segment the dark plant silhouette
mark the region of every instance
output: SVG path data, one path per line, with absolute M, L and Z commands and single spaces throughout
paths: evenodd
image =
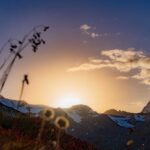
M 22 81 L 22 84 L 20 94 L 18 103 L 17 108 L 18 110 L 19 108 L 20 107 L 25 106 L 28 104 L 26 102 L 22 100 L 22 98 L 24 90 L 25 84 L 29 85 L 29 82 L 28 75 L 24 75 L 24 77 Z M 28 106 L 27 108 L 30 113 L 30 109 Z
M 25 35 L 22 39 L 23 40 L 18 40 L 18 42 L 17 44 L 13 44 L 10 39 L 7 41 L 0 50 L 0 54 L 4 51 L 4 47 L 5 48 L 7 44 L 10 44 L 10 54 L 8 54 L 8 56 L 3 62 L 0 67 L 0 71 L 1 70 L 4 68 L 5 68 L 0 79 L 0 93 L 1 93 L 8 78 L 13 66 L 17 59 L 17 58 L 22 59 L 23 57 L 21 53 L 26 48 L 30 45 L 31 45 L 32 49 L 33 52 L 37 52 L 38 49 L 41 44 L 45 44 L 45 40 L 42 37 L 42 33 L 47 31 L 49 28 L 49 26 L 40 25 L 35 27 Z M 14 57 L 10 60 L 10 59 L 13 53 Z M 7 67 L 6 65 L 7 63 Z

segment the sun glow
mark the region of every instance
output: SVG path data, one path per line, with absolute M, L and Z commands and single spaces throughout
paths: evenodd
M 64 97 L 66 98 L 62 98 L 61 101 L 60 99 L 57 106 L 59 107 L 66 108 L 70 107 L 74 105 L 81 104 L 81 100 L 77 98 L 68 97 Z

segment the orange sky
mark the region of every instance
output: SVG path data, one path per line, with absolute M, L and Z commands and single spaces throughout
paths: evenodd
M 30 85 L 25 87 L 25 89 L 23 97 L 27 102 L 37 104 L 43 104 L 55 107 L 59 106 L 69 97 L 70 101 L 77 99 L 80 103 L 88 105 L 98 112 L 102 112 L 108 109 L 114 108 L 118 110 L 125 110 L 133 112 L 139 112 L 147 102 L 146 96 L 149 92 L 148 88 L 134 80 L 126 81 L 128 80 L 117 80 L 116 77 L 119 72 L 108 69 L 103 69 L 95 71 L 86 71 L 70 72 L 66 72 L 73 62 L 64 58 L 59 58 L 60 61 L 56 60 L 51 62 L 51 60 L 40 51 L 38 54 L 29 56 L 21 60 L 17 62 L 11 73 L 11 75 L 7 82 L 3 92 L 3 95 L 9 98 L 18 99 L 21 85 L 22 77 L 23 73 L 29 73 Z M 44 52 L 49 50 L 45 47 Z M 11 83 L 10 86 L 8 83 Z

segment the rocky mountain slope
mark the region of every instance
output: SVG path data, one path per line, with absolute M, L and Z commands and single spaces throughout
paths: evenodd
M 123 113 L 125 115 L 111 114 L 112 113 L 106 114 L 100 114 L 94 111 L 89 107 L 84 105 L 78 105 L 67 109 L 55 108 L 50 108 L 54 110 L 56 116 L 62 115 L 66 117 L 70 123 L 70 125 L 66 132 L 71 135 L 82 140 L 84 140 L 88 142 L 89 143 L 94 144 L 97 148 L 101 148 L 104 150 L 121 150 L 126 149 L 128 140 L 132 140 L 134 141 L 131 145 L 132 150 L 136 150 L 141 148 L 144 143 L 144 149 L 149 148 L 150 150 L 150 145 L 148 141 L 150 141 L 150 120 L 144 115 L 143 114 Z M 50 107 L 46 106 L 38 105 L 33 105 L 27 104 L 23 105 L 17 109 L 17 101 L 9 100 L 10 99 L 1 98 L 0 100 L 0 104 L 5 105 L 8 107 L 12 108 L 14 110 L 19 111 L 23 113 L 28 113 L 27 105 L 29 108 L 30 106 L 30 110 L 32 114 L 32 115 L 37 116 L 44 110 L 49 108 Z
M 142 113 L 150 113 L 150 100 L 144 108 L 143 107 Z

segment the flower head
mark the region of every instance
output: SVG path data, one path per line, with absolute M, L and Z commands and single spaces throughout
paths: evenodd
M 134 142 L 133 140 L 128 140 L 126 144 L 128 146 L 132 145 Z
M 43 114 L 43 118 L 48 121 L 54 118 L 55 114 L 54 110 L 50 108 L 45 110 L 44 110 Z
M 69 127 L 69 123 L 68 119 L 67 119 L 64 117 L 62 116 L 60 116 L 56 118 L 55 123 L 56 126 L 61 129 L 65 129 Z

